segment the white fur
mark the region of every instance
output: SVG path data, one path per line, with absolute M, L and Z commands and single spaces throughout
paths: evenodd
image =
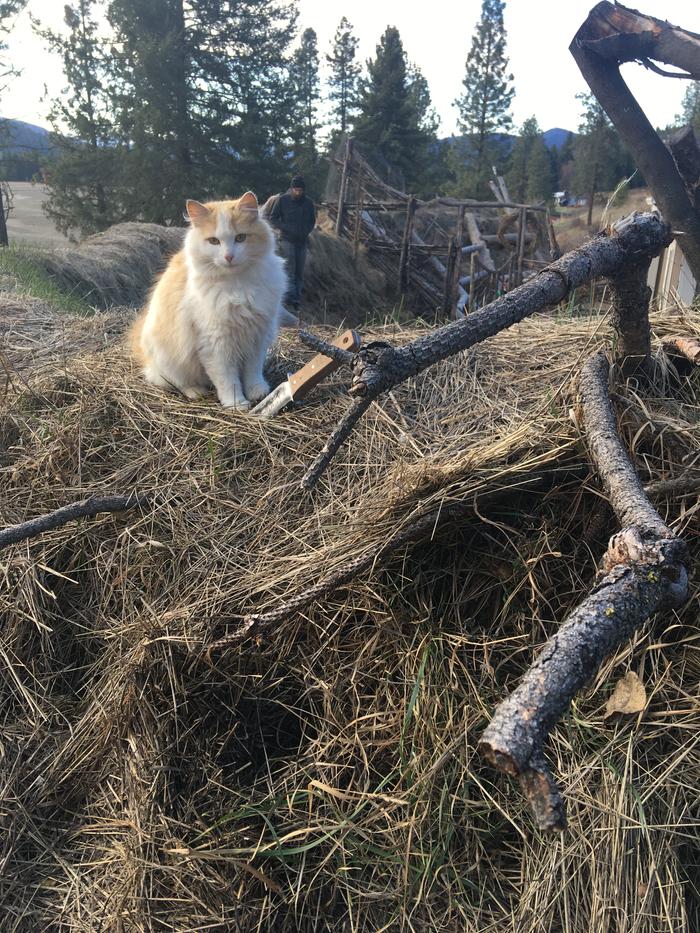
M 187 233 L 184 248 L 186 283 L 167 340 L 161 340 L 163 301 L 173 301 L 172 287 L 155 290 L 143 324 L 142 343 L 146 358 L 144 370 L 147 379 L 159 385 L 174 386 L 191 399 L 203 395 L 213 384 L 222 406 L 245 409 L 271 391 L 262 373 L 266 352 L 277 336 L 286 282 L 283 260 L 275 254 L 273 237 L 264 220 L 255 223 L 258 234 L 248 234 L 245 242 L 235 243 L 236 234 L 253 229 L 250 224 L 234 223 L 230 211 L 218 215 L 215 235 L 220 241 L 219 245 L 210 245 L 200 229 L 194 224 Z

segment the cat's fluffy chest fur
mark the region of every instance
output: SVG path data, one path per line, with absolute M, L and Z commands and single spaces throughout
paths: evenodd
M 202 395 L 213 385 L 223 406 L 245 409 L 269 392 L 262 370 L 267 349 L 276 338 L 286 281 L 283 262 L 274 252 L 274 238 L 268 225 L 259 218 L 256 198 L 249 192 L 237 201 L 209 203 L 188 202 L 188 212 L 192 221 L 183 250 L 174 257 L 152 293 L 147 309 L 134 328 L 133 345 L 148 382 L 175 389 L 192 398 Z

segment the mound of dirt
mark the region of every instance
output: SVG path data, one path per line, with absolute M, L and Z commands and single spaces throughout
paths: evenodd
M 510 691 L 542 643 L 589 588 L 614 525 L 571 416 L 572 382 L 585 358 L 607 338 L 601 318 L 536 317 L 398 387 L 373 406 L 312 497 L 300 494 L 299 479 L 347 407 L 347 373 L 339 372 L 297 409 L 265 422 L 223 410 L 212 400 L 186 402 L 144 385 L 119 347 L 80 356 L 7 391 L 0 410 L 2 522 L 12 524 L 95 492 L 153 491 L 153 505 L 60 527 L 2 552 L 0 687 L 3 745 L 0 898 L 13 929 L 291 931 L 408 929 L 587 933 L 610 924 L 645 932 L 695 929 L 700 919 L 696 863 L 700 710 L 697 593 L 683 609 L 656 619 L 607 662 L 552 735 L 549 755 L 568 802 L 570 829 L 561 841 L 536 834 L 519 790 L 477 757 L 475 746 L 496 704 Z M 698 469 L 700 388 L 696 375 L 675 393 L 639 396 L 633 384 L 618 399 L 622 430 L 645 484 Z M 432 516 L 428 534 L 257 639 L 207 657 L 205 648 L 250 612 L 273 608 L 350 560 L 365 556 L 418 516 Z M 664 492 L 654 498 L 662 513 L 697 555 L 698 493 Z M 649 694 L 644 716 L 605 718 L 605 707 L 618 679 L 633 669 Z M 655 334 L 700 332 L 695 321 L 655 317 Z M 365 340 L 408 341 L 424 330 L 393 327 L 364 333 Z M 308 356 L 285 334 L 279 368 Z

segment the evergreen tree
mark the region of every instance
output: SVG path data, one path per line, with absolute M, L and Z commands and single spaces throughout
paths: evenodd
M 13 24 L 14 18 L 23 10 L 27 3 L 27 0 L 0 0 L 0 83 L 0 93 L 5 90 L 5 80 L 18 72 L 6 58 L 5 54 L 7 47 L 4 38 L 9 32 Z
M 284 160 L 290 145 L 295 102 L 286 59 L 296 15 L 292 7 L 278 0 L 261 5 L 257 0 L 240 0 L 235 4 L 212 0 L 110 0 L 109 17 L 116 34 L 114 73 L 120 130 L 129 147 L 128 173 L 129 199 L 144 220 L 180 224 L 186 197 L 235 196 L 249 187 L 266 194 L 278 189 L 286 169 Z
M 373 148 L 403 174 L 408 189 L 414 191 L 421 186 L 423 169 L 430 156 L 430 150 L 435 141 L 427 83 L 416 69 L 409 69 L 399 32 L 395 27 L 388 26 L 376 48 L 376 58 L 367 62 L 368 78 L 361 83 L 360 110 L 354 132 L 355 138 Z
M 617 132 L 593 94 L 580 94 L 576 97 L 582 101 L 583 107 L 582 121 L 579 127 L 579 133 L 574 145 L 574 165 L 573 182 L 580 194 L 585 194 L 588 201 L 587 225 L 591 225 L 594 199 L 599 192 L 610 190 L 627 174 L 634 170 L 629 155 L 623 147 Z
M 509 109 L 515 92 L 512 86 L 513 76 L 507 72 L 508 60 L 506 56 L 506 33 L 503 20 L 504 0 L 482 0 L 481 18 L 476 29 L 466 63 L 466 73 L 463 81 L 464 93 L 454 102 L 459 110 L 459 123 L 461 131 L 468 137 L 469 145 L 464 148 L 464 155 L 457 151 L 458 161 L 464 159 L 458 178 L 458 184 L 465 194 L 484 196 L 488 194 L 488 181 L 493 163 L 500 155 L 500 148 L 492 136 L 498 132 L 507 133 L 512 125 Z
M 553 162 L 544 140 L 544 136 L 540 133 L 534 141 L 528 157 L 527 172 L 526 203 L 534 203 L 551 200 L 553 194 L 555 180 Z
M 298 117 L 298 123 L 294 130 L 295 169 L 302 173 L 313 174 L 318 164 L 317 134 L 320 126 L 317 115 L 317 111 L 320 94 L 319 64 L 316 32 L 309 28 L 303 31 L 300 47 L 293 54 L 291 69 L 291 77 L 295 89 Z
M 572 186 L 574 154 L 574 134 L 569 132 L 563 144 L 553 150 L 556 181 L 556 188 L 559 190 L 570 190 Z
M 54 100 L 50 114 L 54 131 L 52 143 L 57 155 L 53 158 L 46 176 L 49 194 L 45 207 L 57 228 L 69 236 L 89 234 L 104 229 L 118 218 L 120 210 L 118 193 L 119 153 L 115 143 L 108 86 L 104 39 L 99 35 L 95 14 L 98 3 L 94 0 L 76 0 L 75 4 L 64 6 L 64 19 L 68 32 L 55 33 L 34 22 L 35 29 L 46 42 L 50 50 L 60 54 L 68 87 L 64 95 Z
M 11 27 L 11 21 L 26 5 L 27 0 L 0 0 L 0 83 L 0 95 L 5 91 L 5 81 L 16 72 L 11 63 L 7 61 L 4 54 L 7 47 L 3 39 Z M 0 247 L 8 245 L 7 220 L 12 204 L 12 192 L 6 180 L 0 180 Z M 8 132 L 5 120 L 0 120 L 0 157 L 6 155 L 4 151 L 7 144 Z
M 682 104 L 682 123 L 692 126 L 697 137 L 700 139 L 700 81 L 694 81 L 689 83 L 684 96 Z
M 329 82 L 329 98 L 334 103 L 333 114 L 337 122 L 337 130 L 342 134 L 347 132 L 357 109 L 357 88 L 361 67 L 355 60 L 359 40 L 352 34 L 353 27 L 344 16 L 336 31 L 331 52 L 326 58 L 331 70 Z
M 510 162 L 510 168 L 506 178 L 510 195 L 517 203 L 524 203 L 527 197 L 528 179 L 528 163 L 534 145 L 537 139 L 541 137 L 541 133 L 536 117 L 532 116 L 523 123 L 520 133 L 513 147 Z

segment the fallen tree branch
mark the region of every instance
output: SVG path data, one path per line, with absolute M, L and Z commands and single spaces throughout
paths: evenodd
M 644 257 L 641 262 L 632 262 L 611 278 L 612 305 L 611 324 L 617 336 L 616 356 L 624 376 L 628 376 L 639 370 L 649 373 L 651 368 L 651 336 L 649 320 L 649 304 L 652 293 L 647 281 L 651 261 L 650 257 Z
M 277 628 L 281 623 L 323 597 L 327 596 L 349 583 L 360 574 L 382 565 L 391 555 L 404 546 L 433 534 L 437 526 L 448 520 L 462 518 L 465 512 L 474 510 L 476 496 L 468 500 L 444 504 L 410 521 L 379 545 L 325 576 L 315 584 L 283 601 L 274 609 L 267 612 L 235 617 L 239 623 L 237 628 L 207 647 L 208 652 L 228 647 L 246 639 L 258 636 Z M 551 474 L 537 472 L 502 488 L 492 488 L 478 496 L 479 503 L 492 502 L 516 491 L 531 492 L 550 487 L 558 481 L 554 470 Z M 576 478 L 578 467 L 573 463 L 566 466 L 566 476 Z M 587 472 L 587 468 L 581 468 L 579 478 L 583 479 Z
M 683 179 L 692 204 L 696 211 L 700 211 L 700 147 L 692 126 L 687 126 L 682 128 L 671 136 L 668 144 L 679 172 Z
M 370 403 L 381 394 L 432 365 L 478 343 L 535 313 L 560 302 L 576 287 L 598 276 L 616 276 L 630 263 L 638 265 L 657 254 L 671 239 L 670 228 L 654 213 L 635 213 L 543 269 L 524 284 L 464 319 L 445 326 L 402 347 L 395 348 L 385 343 L 369 343 L 355 355 L 352 362 L 353 378 L 350 394 L 363 401 L 362 405 L 356 403 L 348 412 L 302 480 L 302 487 L 307 490 L 312 488 Z
M 44 532 L 64 525 L 71 521 L 85 517 L 91 517 L 101 513 L 109 513 L 123 511 L 148 503 L 152 497 L 152 493 L 132 493 L 128 495 L 113 495 L 93 496 L 64 506 L 51 512 L 0 530 L 0 548 L 38 535 Z
M 585 429 L 591 457 L 623 530 L 610 540 L 600 575 L 590 593 L 549 640 L 514 692 L 498 708 L 479 745 L 480 751 L 499 769 L 518 778 L 530 804 L 537 824 L 542 830 L 563 830 L 566 824 L 565 805 L 545 759 L 543 745 L 550 731 L 569 706 L 574 696 L 594 677 L 605 658 L 622 645 L 645 620 L 658 611 L 681 604 L 687 597 L 686 545 L 673 534 L 650 503 L 619 438 L 608 392 L 609 363 L 604 353 L 598 352 L 586 363 L 581 374 L 580 389 Z
M 700 79 L 700 36 L 653 17 L 606 0 L 597 4 L 590 12 L 589 19 L 595 23 L 595 34 L 581 41 L 583 46 L 594 51 L 598 56 L 618 62 L 639 61 L 650 67 L 649 58 L 684 69 L 685 74 L 674 74 L 655 69 L 662 73 L 676 77 Z
M 673 479 L 656 481 L 646 485 L 644 488 L 645 493 L 650 496 L 675 495 L 680 495 L 700 492 L 700 475 L 696 474 L 689 474 Z

